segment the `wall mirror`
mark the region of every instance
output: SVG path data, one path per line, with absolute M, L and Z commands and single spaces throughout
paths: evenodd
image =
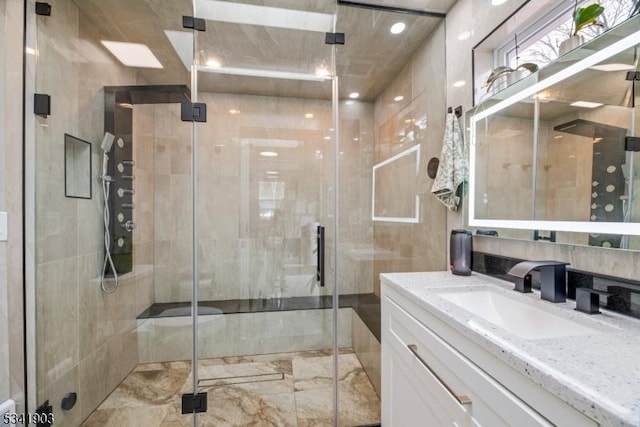
M 640 115 L 640 83 L 629 79 L 639 70 L 640 44 L 639 20 L 637 16 L 570 53 L 561 57 L 531 78 L 504 90 L 468 112 L 470 139 L 470 169 L 471 183 L 468 204 L 468 226 L 497 231 L 500 237 L 546 239 L 562 243 L 640 250 L 640 155 L 637 140 Z
M 417 179 L 420 161 L 420 143 L 389 158 L 373 166 L 372 203 L 372 215 L 374 221 L 379 221 L 413 223 L 419 223 L 419 201 L 417 191 Z
M 91 143 L 80 139 L 65 133 L 64 149 L 65 157 L 65 197 L 90 199 L 92 196 L 92 181 L 91 176 L 92 172 L 91 161 Z

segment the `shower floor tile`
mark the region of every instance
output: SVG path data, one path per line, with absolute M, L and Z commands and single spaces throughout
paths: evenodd
M 206 359 L 199 361 L 200 390 L 208 393 L 208 412 L 198 415 L 198 426 L 232 427 L 241 426 L 332 426 L 333 376 L 331 350 L 315 351 Z M 192 426 L 192 416 L 181 415 L 180 397 L 191 390 L 191 363 L 187 361 L 141 364 L 112 392 L 84 423 L 85 427 L 111 426 L 180 427 Z M 380 418 L 380 402 L 364 370 L 352 349 L 341 349 L 339 357 L 339 413 L 341 426 L 358 426 L 378 422 Z

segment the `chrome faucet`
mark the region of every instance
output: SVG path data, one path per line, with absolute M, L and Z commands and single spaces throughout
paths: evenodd
M 517 264 L 507 273 L 516 278 L 514 290 L 525 293 L 531 292 L 531 271 L 536 270 L 540 272 L 541 280 L 541 298 L 548 301 L 556 303 L 566 301 L 566 266 L 570 263 L 554 261 L 525 261 Z

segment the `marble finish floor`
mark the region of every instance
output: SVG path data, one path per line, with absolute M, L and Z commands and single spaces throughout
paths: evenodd
M 198 415 L 198 426 L 231 426 L 332 426 L 332 384 L 333 372 L 331 350 L 206 359 L 199 361 L 200 391 L 208 392 L 208 412 Z M 187 361 L 144 364 L 137 366 L 84 423 L 85 427 L 111 426 L 180 427 L 193 425 L 192 415 L 181 415 L 181 394 L 191 391 L 191 363 Z M 380 401 L 357 357 L 352 349 L 341 349 L 339 356 L 339 426 L 360 426 L 380 422 Z M 238 376 L 251 376 L 245 379 Z

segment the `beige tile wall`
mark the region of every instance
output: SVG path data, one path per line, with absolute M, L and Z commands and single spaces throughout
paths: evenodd
M 381 396 L 381 344 L 354 310 L 352 317 L 352 336 L 353 348 L 365 371 L 378 395 Z
M 0 243 L 0 348 L 0 402 L 11 397 L 17 404 L 17 412 L 25 412 L 25 399 L 23 338 L 24 333 L 22 320 L 23 316 L 22 243 L 22 171 L 21 167 L 22 145 L 22 113 L 19 107 L 22 94 L 22 67 L 16 64 L 22 64 L 22 38 L 23 6 L 22 2 L 10 0 L 0 4 L 0 91 L 3 95 L 0 101 L 0 211 L 8 212 L 8 240 Z
M 11 396 L 9 375 L 10 371 L 9 360 L 10 341 L 9 340 L 9 323 L 7 284 L 7 242 L 0 242 L 0 325 L 0 343 L 3 343 L 0 347 L 0 402 L 7 399 Z M 0 20 L 1 24 L 0 37 L 0 55 L 2 67 L 0 67 L 0 83 L 2 86 L 2 92 L 4 93 L 8 84 L 8 79 L 6 76 L 7 68 L 3 65 L 7 63 L 6 42 L 7 37 L 5 28 L 7 24 L 8 20 L 5 1 L 0 6 Z M 6 115 L 5 97 L 0 101 L 0 129 L 2 129 L 2 141 L 7 137 L 4 134 Z M 0 176 L 0 211 L 4 211 L 5 201 L 4 193 L 6 188 L 6 179 L 3 172 Z M 3 143 L 3 148 L 0 152 L 0 170 L 5 171 L 5 152 Z
M 199 315 L 198 320 L 198 353 L 200 358 L 264 354 L 327 349 L 333 346 L 332 330 L 333 326 L 332 310 L 326 309 L 272 312 L 236 313 L 222 315 Z M 163 317 L 138 320 L 138 342 L 140 363 L 160 362 L 191 359 L 193 338 L 191 319 L 187 317 Z M 352 347 L 352 316 L 357 317 L 351 308 L 340 308 L 338 314 L 338 344 L 341 348 Z
M 331 293 L 332 281 L 323 289 L 315 286 L 314 223 L 320 222 L 326 225 L 327 259 L 331 259 L 334 156 L 330 101 L 243 95 L 201 93 L 198 100 L 208 105 L 208 122 L 197 125 L 198 189 L 199 300 L 266 298 L 281 296 L 299 296 Z M 155 301 L 191 301 L 191 125 L 181 122 L 176 104 L 155 107 Z M 344 217 L 341 227 L 340 251 L 348 256 L 339 257 L 340 293 L 372 292 L 372 265 L 353 256 L 362 247 L 371 247 L 372 231 L 370 225 L 370 173 L 373 156 L 373 105 L 364 103 L 344 107 L 339 129 L 341 137 L 340 148 L 341 178 L 340 211 Z M 283 193 L 273 198 L 259 190 L 278 181 L 284 188 Z M 262 157 L 260 151 L 277 150 L 280 155 L 275 158 Z M 277 179 L 268 178 L 273 170 L 279 172 Z M 328 262 L 327 275 L 331 278 L 332 264 Z
M 56 1 L 55 12 L 49 17 L 38 17 L 38 56 L 36 92 L 51 94 L 52 112 L 48 118 L 37 118 L 35 126 L 36 174 L 36 336 L 37 404 L 47 399 L 53 404 L 57 425 L 78 425 L 137 364 L 136 316 L 153 302 L 153 272 L 148 264 L 153 260 L 153 222 L 144 224 L 143 218 L 151 212 L 153 197 L 152 162 L 139 155 L 145 151 L 152 152 L 152 140 L 149 136 L 153 125 L 152 108 L 142 107 L 136 111 L 139 126 L 133 132 L 140 140 L 134 155 L 140 166 L 140 190 L 136 195 L 136 203 L 141 207 L 134 216 L 142 225 L 137 232 L 135 243 L 140 253 L 136 255 L 134 271 L 121 278 L 118 291 L 108 295 L 102 292 L 99 279 L 103 260 L 103 199 L 101 185 L 97 178 L 102 164 L 100 145 L 104 130 L 104 106 L 103 85 L 136 84 L 136 72 L 122 67 L 98 45 L 102 38 L 91 21 L 82 16 L 72 0 Z M 66 198 L 64 194 L 64 132 L 92 142 L 93 196 L 90 200 Z M 61 397 L 70 392 L 78 392 L 78 403 L 71 411 L 63 411 L 60 406 Z
M 374 222 L 374 244 L 377 252 L 374 270 L 375 292 L 379 294 L 379 273 L 395 271 L 419 271 L 440 270 L 445 268 L 444 252 L 446 247 L 446 209 L 430 192 L 433 182 L 426 174 L 426 166 L 430 158 L 440 156 L 446 111 L 444 86 L 445 64 L 444 46 L 445 28 L 442 23 L 418 50 L 397 77 L 376 101 L 375 124 L 376 133 L 375 160 L 376 164 L 416 144 L 421 144 L 421 157 L 419 173 L 416 179 L 420 203 L 420 216 L 418 224 Z M 393 190 L 399 195 L 409 187 L 398 182 Z M 405 96 L 399 103 L 392 100 L 399 95 Z M 413 197 L 414 191 L 404 197 Z

